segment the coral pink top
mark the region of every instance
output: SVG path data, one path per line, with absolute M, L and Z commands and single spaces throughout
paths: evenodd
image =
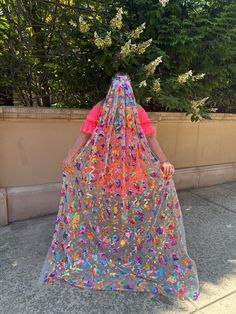
M 99 116 L 101 111 L 101 107 L 99 106 L 94 106 L 90 111 L 87 116 L 85 122 L 81 125 L 80 130 L 86 133 L 93 133 L 93 132 L 96 127 L 98 119 Z M 145 135 L 156 134 L 156 130 L 155 129 L 152 125 L 150 120 L 144 108 L 139 108 L 137 109 L 140 122 L 140 124 L 145 134 Z

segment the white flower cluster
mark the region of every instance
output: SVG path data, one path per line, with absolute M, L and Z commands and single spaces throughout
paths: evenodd
M 69 23 L 71 26 L 76 27 L 78 25 L 72 20 L 70 20 Z
M 131 31 L 131 33 L 129 34 L 129 38 L 133 39 L 137 39 L 139 38 L 141 33 L 142 33 L 145 28 L 145 22 L 142 24 L 140 24 L 142 25 Z
M 146 103 L 149 103 L 151 101 L 152 97 L 147 97 L 145 100 Z
M 162 62 L 162 56 L 158 57 L 154 60 L 152 61 L 148 64 L 144 66 L 145 70 L 146 71 L 148 75 L 154 74 L 155 71 L 157 66 Z
M 112 31 L 108 32 L 107 33 L 104 39 L 103 39 L 100 37 L 99 36 L 95 30 L 94 35 L 94 42 L 96 46 L 100 49 L 107 48 L 105 47 L 110 47 L 112 45 L 111 32 Z
M 159 93 L 160 89 L 161 89 L 160 82 L 160 78 L 157 78 L 159 79 L 156 79 L 153 81 L 152 90 L 154 93 Z M 139 83 L 139 88 L 144 87 L 148 86 L 147 85 L 147 84 L 146 80 L 144 80 Z M 147 97 L 145 101 L 148 102 L 151 100 L 151 97 Z
M 160 90 L 161 89 L 160 84 L 160 78 L 159 78 L 155 80 L 154 80 L 153 84 L 152 89 L 154 93 L 158 93 Z
M 143 54 L 145 51 L 150 45 L 152 41 L 152 39 L 150 39 L 144 42 L 137 45 L 131 43 L 131 38 L 129 41 L 124 44 L 125 45 L 121 47 L 121 49 L 120 53 L 122 58 L 124 58 L 126 57 L 132 52 L 139 54 Z
M 159 2 L 164 8 L 169 2 L 169 0 L 159 0 Z
M 124 44 L 125 45 L 121 47 L 121 49 L 120 53 L 122 58 L 124 58 L 128 56 L 131 52 L 135 51 L 136 47 L 136 45 L 131 43 L 131 38 L 129 41 Z
M 193 76 L 192 70 L 189 71 L 183 74 L 178 76 L 178 82 L 182 84 L 187 82 L 191 77 L 192 81 L 196 81 L 202 79 L 205 75 L 205 73 L 199 74 Z
M 194 76 L 192 76 L 192 80 L 194 81 L 202 79 L 205 75 L 205 73 L 201 73 L 203 74 L 198 74 Z
M 183 74 L 178 76 L 178 82 L 182 84 L 187 82 L 190 77 L 192 77 L 192 70 L 189 70 L 189 71 Z
M 84 33 L 88 32 L 90 28 L 89 28 L 88 24 L 84 21 L 82 16 L 80 16 L 79 19 L 79 26 L 80 32 Z
M 144 80 L 140 82 L 139 87 L 139 88 L 144 87 L 148 86 L 147 85 L 147 84 L 146 80 Z
M 207 110 L 211 112 L 215 112 L 219 109 L 216 107 L 212 108 L 210 108 Z
M 197 100 L 192 100 L 191 102 L 191 106 L 192 110 L 195 114 L 199 114 L 198 113 L 201 107 L 205 104 L 206 100 L 210 99 L 208 98 L 210 97 L 205 97 L 205 98 Z
M 110 25 L 112 29 L 116 29 L 120 30 L 122 26 L 123 25 L 122 20 L 123 9 L 121 8 L 119 8 L 115 17 L 110 21 Z
M 150 39 L 142 43 L 138 44 L 135 48 L 135 53 L 139 54 L 143 54 L 146 50 L 151 44 L 152 40 L 152 38 L 150 38 Z

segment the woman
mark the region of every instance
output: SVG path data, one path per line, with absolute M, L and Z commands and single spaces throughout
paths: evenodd
M 155 130 L 152 126 L 144 108 L 143 109 L 141 105 L 137 104 L 139 115 L 140 123 L 144 131 L 148 141 L 150 147 L 152 151 L 158 158 L 161 164 L 161 168 L 163 172 L 166 176 L 173 175 L 174 173 L 174 167 L 167 159 L 165 154 L 161 148 L 159 143 L 157 139 Z M 98 117 L 100 113 L 103 102 L 103 99 L 93 107 L 86 119 L 85 123 L 81 126 L 80 130 L 82 131 L 79 136 L 73 147 L 69 150 L 68 155 L 63 162 L 64 168 L 71 164 L 72 160 L 76 153 L 78 153 L 86 142 L 87 142 L 91 135 L 97 124 Z
M 174 167 L 167 159 L 155 136 L 155 131 L 144 109 L 136 103 L 135 98 L 128 75 L 117 74 L 113 76 L 106 99 L 93 107 L 81 128 L 81 135 L 72 148 L 63 163 L 63 181 L 59 209 L 56 220 L 52 243 L 48 251 L 40 277 L 39 283 L 51 283 L 55 278 L 77 287 L 101 290 L 115 290 L 148 292 L 180 300 L 196 300 L 199 294 L 198 276 L 195 262 L 188 256 L 181 210 L 173 179 Z

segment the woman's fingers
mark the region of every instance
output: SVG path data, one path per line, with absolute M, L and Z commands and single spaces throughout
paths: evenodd
M 72 162 L 72 157 L 71 156 L 67 156 L 63 161 L 63 164 L 67 166 L 68 165 Z
M 169 164 L 167 165 L 163 165 L 162 167 L 163 171 L 166 176 L 173 175 L 174 173 L 174 169 L 173 165 Z
M 169 174 L 172 175 L 174 174 L 174 167 L 171 165 L 170 167 Z
M 164 172 L 167 177 L 169 174 L 169 165 L 164 165 L 163 169 L 164 167 Z

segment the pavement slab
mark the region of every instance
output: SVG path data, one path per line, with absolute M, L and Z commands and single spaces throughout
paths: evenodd
M 214 302 L 203 308 L 199 311 L 197 312 L 200 314 L 213 314 L 217 313 L 228 314 L 235 314 L 236 312 L 236 301 L 235 303 L 236 297 L 236 292 L 235 292 L 221 299 L 216 302 Z
M 193 193 L 200 196 L 205 199 L 217 205 L 219 205 L 227 210 L 232 211 L 236 213 L 236 182 L 228 182 L 226 183 L 214 186 L 214 189 L 211 185 L 210 187 L 198 188 L 192 190 L 192 194 Z

